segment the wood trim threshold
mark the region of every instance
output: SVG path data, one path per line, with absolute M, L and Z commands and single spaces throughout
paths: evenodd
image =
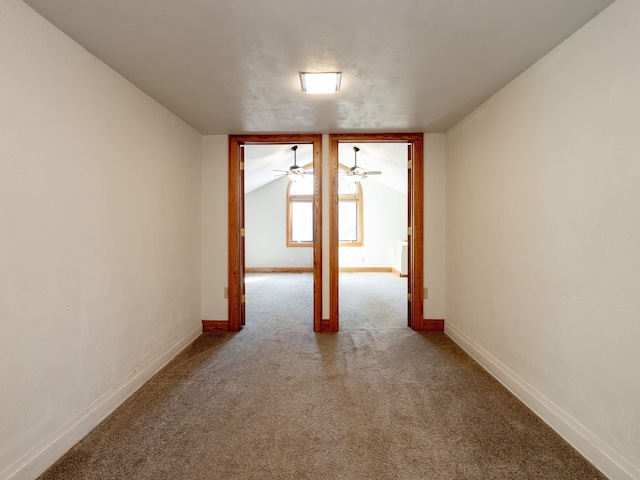
M 329 333 L 333 332 L 331 329 L 331 323 L 330 319 L 322 319 L 320 324 L 320 328 L 319 332 L 322 333 Z
M 359 272 L 392 272 L 392 267 L 340 267 L 338 271 L 343 272 L 355 273 Z
M 423 319 L 422 321 L 421 328 L 418 329 L 414 328 L 414 331 L 425 331 L 423 332 L 432 331 L 436 331 L 440 332 L 444 331 L 444 327 L 445 321 L 444 319 Z
M 203 329 L 203 333 L 220 332 L 229 332 L 229 322 L 226 320 L 202 320 Z
M 313 267 L 257 267 L 253 268 L 245 268 L 245 273 L 313 273 L 314 270 Z

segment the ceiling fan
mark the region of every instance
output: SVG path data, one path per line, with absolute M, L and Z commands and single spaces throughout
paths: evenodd
M 357 165 L 357 152 L 361 150 L 356 146 L 353 147 L 354 153 L 354 164 L 348 171 L 344 171 L 343 174 L 347 176 L 351 180 L 357 182 L 371 175 L 380 175 L 383 173 L 380 171 L 368 171 Z
M 280 170 L 274 169 L 275 172 L 282 172 L 279 176 L 287 175 L 291 181 L 297 181 L 304 177 L 305 174 L 312 174 L 312 172 L 303 168 L 303 167 L 297 165 L 297 161 L 296 152 L 298 147 L 299 146 L 295 145 L 291 147 L 292 152 L 293 150 L 294 161 L 293 165 L 290 166 L 288 170 Z

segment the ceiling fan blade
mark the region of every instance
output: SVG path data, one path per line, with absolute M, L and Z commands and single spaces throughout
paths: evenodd
M 371 175 L 380 175 L 383 173 L 380 171 L 367 171 L 363 173 L 368 176 Z

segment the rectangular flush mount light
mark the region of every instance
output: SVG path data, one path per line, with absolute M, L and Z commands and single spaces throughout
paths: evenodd
M 302 91 L 312 94 L 325 94 L 338 92 L 340 88 L 341 76 L 341 72 L 326 72 L 320 73 L 300 72 L 300 76 Z

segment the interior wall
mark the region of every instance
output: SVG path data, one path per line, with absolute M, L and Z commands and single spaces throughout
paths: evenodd
M 374 268 L 379 267 L 392 268 L 393 247 L 396 242 L 407 240 L 407 195 L 376 181 L 374 176 L 361 181 L 363 204 L 363 246 L 342 246 L 339 250 L 339 267 L 344 268 Z
M 424 141 L 424 267 L 424 285 L 428 290 L 423 306 L 423 318 L 428 319 L 445 319 L 445 236 L 446 232 L 445 209 L 445 134 L 424 134 Z
M 245 195 L 245 238 L 246 268 L 265 268 L 269 267 L 284 268 L 313 268 L 313 247 L 286 247 L 286 193 L 289 179 L 285 176 L 274 181 Z
M 446 306 L 446 331 L 611 478 L 640 478 L 640 349 L 637 344 L 640 337 L 640 217 L 637 210 L 640 203 L 640 145 L 637 138 L 640 131 L 640 1 L 619 0 L 446 134 L 447 301 Z
M 0 314 L 2 329 L 0 337 L 0 478 L 33 478 L 61 455 L 173 356 L 200 333 L 200 188 L 202 136 L 148 97 L 17 0 L 0 0 Z
M 228 175 L 229 139 L 227 135 L 210 135 L 203 138 L 202 166 L 202 319 L 209 320 L 228 320 L 228 302 L 224 295 L 224 290 L 228 283 Z
M 311 247 L 286 247 L 286 193 L 288 181 L 285 177 L 272 182 L 247 194 L 245 198 L 246 256 L 246 268 L 290 268 L 313 267 L 313 252 Z M 340 266 L 361 268 L 380 267 L 391 268 L 392 250 L 395 241 L 406 240 L 407 199 L 405 195 L 377 182 L 373 179 L 368 179 L 362 182 L 363 196 L 363 229 L 364 245 L 360 247 L 341 247 L 340 252 Z
M 323 293 L 322 304 L 322 319 L 327 321 L 330 317 L 330 264 L 329 248 L 330 244 L 330 234 L 329 230 L 330 224 L 329 204 L 330 192 L 330 182 L 331 174 L 329 153 L 330 149 L 329 134 L 322 134 L 322 183 L 321 187 L 322 195 L 322 243 L 323 247 L 322 264 L 322 289 Z

